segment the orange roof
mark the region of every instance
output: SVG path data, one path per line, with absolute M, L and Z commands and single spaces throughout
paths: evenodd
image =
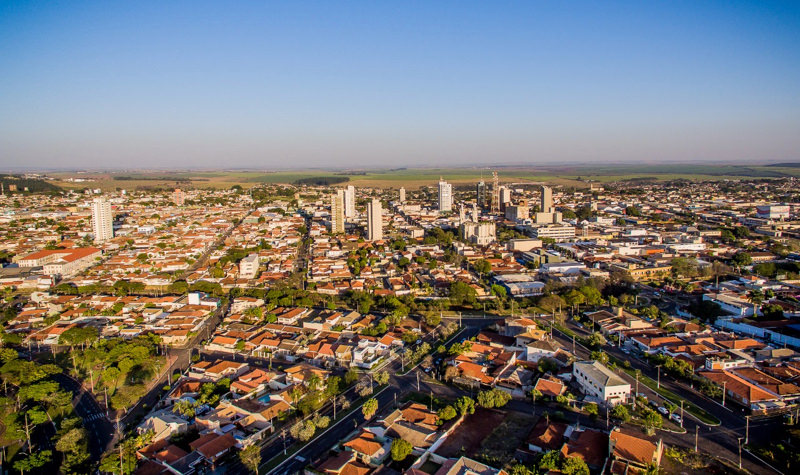
M 379 442 L 374 434 L 363 429 L 358 436 L 343 444 L 343 446 L 351 449 L 356 452 L 369 456 L 374 456 L 382 448 L 382 444 Z
M 657 447 L 655 444 L 647 440 L 617 431 L 613 431 L 610 435 L 610 439 L 614 444 L 613 455 L 625 460 L 646 465 L 652 462 L 656 455 Z

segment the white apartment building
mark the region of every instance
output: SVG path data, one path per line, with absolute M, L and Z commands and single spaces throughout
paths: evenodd
M 367 240 L 374 241 L 383 239 L 382 224 L 382 206 L 380 200 L 376 199 L 372 199 L 367 206 Z
M 452 185 L 444 181 L 440 176 L 440 180 L 438 184 L 438 208 L 440 212 L 448 212 L 452 210 Z
M 259 258 L 258 254 L 254 253 L 247 256 L 240 261 L 239 266 L 239 274 L 240 278 L 249 279 L 255 278 L 258 272 L 259 264 Z
M 345 233 L 345 227 L 344 222 L 345 218 L 345 214 L 344 210 L 345 206 L 345 190 L 337 190 L 337 192 L 331 195 L 331 233 Z
M 597 361 L 580 361 L 573 364 L 573 381 L 579 384 L 582 390 L 586 395 L 607 403 L 611 405 L 619 404 L 624 402 L 630 397 L 631 389 L 631 385 L 627 383 L 621 378 L 602 364 Z
M 554 225 L 544 226 L 534 228 L 534 236 L 539 239 L 545 238 L 549 238 L 557 240 L 570 240 L 575 238 L 575 227 L 568 225 Z
M 103 242 L 114 238 L 113 221 L 113 215 L 110 203 L 103 197 L 94 198 L 91 208 L 91 216 L 93 232 L 95 242 Z
M 355 190 L 353 184 L 346 187 L 344 195 L 344 214 L 345 218 L 352 218 L 356 216 L 355 199 Z
M 406 191 L 404 187 L 401 187 L 399 191 L 399 201 L 400 203 L 404 203 L 406 200 Z

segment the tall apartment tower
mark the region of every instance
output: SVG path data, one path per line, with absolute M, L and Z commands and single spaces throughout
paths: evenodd
M 399 191 L 399 201 L 400 203 L 404 203 L 406 200 L 406 191 L 404 187 L 401 187 Z
M 501 185 L 500 190 L 500 202 L 501 206 L 511 202 L 511 189 L 507 187 Z
M 344 214 L 346 218 L 352 218 L 356 216 L 355 199 L 355 190 L 353 185 L 348 185 L 345 191 L 344 198 Z
M 174 190 L 173 199 L 174 203 L 178 206 L 183 206 L 185 202 L 185 197 L 184 193 L 181 189 L 177 188 Z
M 486 183 L 482 180 L 476 185 L 476 198 L 477 206 L 481 208 L 485 208 L 487 204 L 486 200 L 487 196 L 487 190 Z
M 345 233 L 345 227 L 344 222 L 345 220 L 345 216 L 344 212 L 345 208 L 345 190 L 337 190 L 337 192 L 331 195 L 331 233 Z
M 448 212 L 452 210 L 452 185 L 446 182 L 440 177 L 440 180 L 438 184 L 438 208 L 440 212 Z
M 540 213 L 551 213 L 554 211 L 553 208 L 552 189 L 546 186 L 542 186 L 541 190 Z
M 93 200 L 91 207 L 92 219 L 92 225 L 95 242 L 103 242 L 114 238 L 113 221 L 113 216 L 111 207 L 111 203 L 107 201 L 104 197 L 98 197 Z
M 381 240 L 383 239 L 382 224 L 382 205 L 380 199 L 372 199 L 367 205 L 367 240 L 372 241 Z
M 493 174 L 492 199 L 491 200 L 491 211 L 493 212 L 500 211 L 500 192 L 499 179 L 496 170 Z

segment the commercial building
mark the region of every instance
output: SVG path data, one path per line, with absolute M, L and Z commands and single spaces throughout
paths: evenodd
M 556 224 L 562 222 L 562 213 L 555 211 L 553 206 L 552 189 L 546 186 L 542 186 L 541 190 L 540 207 L 540 211 L 536 213 L 534 217 L 537 224 Z
M 380 199 L 372 199 L 367 206 L 367 240 L 374 241 L 383 239 L 382 224 L 382 207 Z
M 103 242 L 114 238 L 113 221 L 113 216 L 110 202 L 103 197 L 98 197 L 93 200 L 91 207 L 91 215 L 94 238 L 95 242 Z
M 440 176 L 440 180 L 438 184 L 438 208 L 440 212 L 448 212 L 452 210 L 452 185 L 444 181 Z
M 534 237 L 539 239 L 548 238 L 556 240 L 570 240 L 575 238 L 575 227 L 568 225 L 563 225 L 553 224 L 551 225 L 538 227 L 533 229 Z
M 573 364 L 573 381 L 578 384 L 586 395 L 607 403 L 611 405 L 619 404 L 624 402 L 629 398 L 631 391 L 631 385 L 627 383 L 621 378 L 598 361 L 578 361 Z
M 487 186 L 484 181 L 480 181 L 476 187 L 476 202 L 478 207 L 483 208 L 487 207 Z
M 768 205 L 766 206 L 757 206 L 756 209 L 757 213 L 757 217 L 763 219 L 781 219 L 781 220 L 790 218 L 790 207 L 787 205 Z
M 96 262 L 96 259 L 102 255 L 101 250 L 96 248 L 71 248 L 69 249 L 43 250 L 32 253 L 18 259 L 17 262 L 19 266 L 23 268 L 38 267 L 43 267 L 43 273 L 48 275 L 71 276 L 76 274 L 87 268 Z
M 345 190 L 337 190 L 337 192 L 331 195 L 331 233 L 345 233 L 345 228 L 344 222 L 345 220 Z

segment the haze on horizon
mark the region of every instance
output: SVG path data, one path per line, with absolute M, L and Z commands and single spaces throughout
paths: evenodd
M 754 163 L 800 161 L 800 2 L 677 1 L 673 2 L 354 2 L 38 2 L 17 1 L 0 3 L 0 168 L 264 168 L 446 166 L 485 164 L 648 163 L 714 161 Z

